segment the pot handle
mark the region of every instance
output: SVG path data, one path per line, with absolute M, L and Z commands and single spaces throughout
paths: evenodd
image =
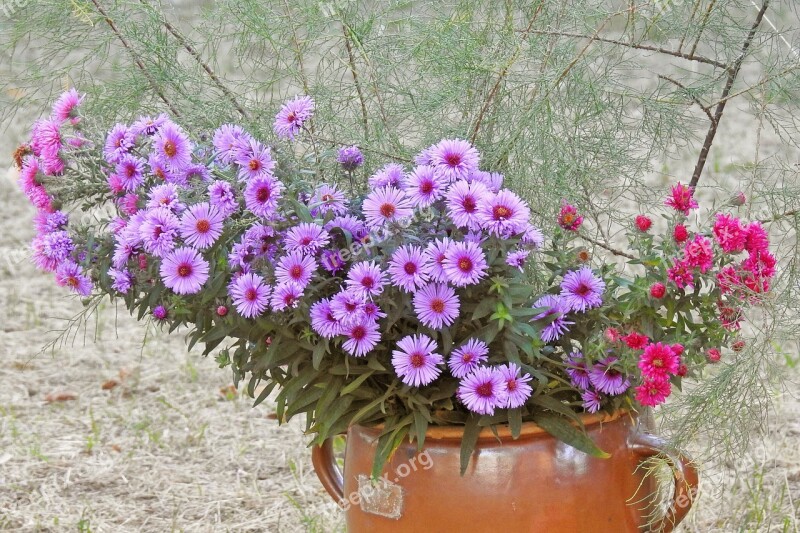
M 338 466 L 333 451 L 333 440 L 329 437 L 319 446 L 312 447 L 312 463 L 316 474 L 325 489 L 337 504 L 344 500 L 343 477 L 342 471 Z
M 630 450 L 642 460 L 658 455 L 664 455 L 671 463 L 675 482 L 673 500 L 665 516 L 657 522 L 651 525 L 650 531 L 663 532 L 667 533 L 671 531 L 683 520 L 693 504 L 697 494 L 699 479 L 698 472 L 689 457 L 684 454 L 669 447 L 664 440 L 654 435 L 645 433 L 637 433 L 633 435 Z

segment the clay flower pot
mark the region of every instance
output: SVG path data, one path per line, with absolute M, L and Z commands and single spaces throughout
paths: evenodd
M 514 441 L 507 428 L 499 428 L 499 441 L 488 429 L 482 432 L 466 473 L 459 475 L 461 429 L 457 427 L 433 427 L 427 431 L 423 452 L 417 452 L 415 444 L 403 443 L 386 465 L 382 479 L 374 483 L 369 480 L 379 429 L 352 426 L 348 431 L 343 473 L 337 466 L 330 441 L 313 449 L 312 458 L 317 475 L 328 492 L 345 510 L 347 529 L 350 533 L 411 531 L 442 532 L 635 532 L 648 523 L 646 504 L 656 487 L 653 477 L 646 477 L 639 465 L 647 458 L 662 453 L 668 457 L 673 467 L 675 486 L 672 504 L 651 527 L 651 531 L 670 531 L 687 513 L 697 492 L 698 473 L 684 455 L 667 449 L 659 438 L 639 431 L 636 419 L 629 413 L 612 416 L 586 415 L 584 421 L 587 431 L 598 446 L 612 456 L 607 459 L 595 458 L 557 440 L 532 423 L 524 424 L 520 438 Z

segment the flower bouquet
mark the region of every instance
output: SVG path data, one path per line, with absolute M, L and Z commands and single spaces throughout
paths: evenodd
M 187 132 L 167 116 L 143 117 L 131 124 L 101 125 L 81 115 L 81 96 L 73 89 L 57 100 L 51 116 L 34 124 L 30 141 L 16 152 L 21 187 L 36 209 L 33 261 L 90 306 L 107 296 L 120 301 L 141 320 L 152 320 L 170 331 L 187 326 L 189 348 L 201 342 L 221 367 L 231 367 L 236 385 L 244 381 L 257 406 L 274 392 L 279 421 L 305 413 L 307 430 L 318 444 L 356 424 L 381 427 L 374 473 L 402 442 L 412 440 L 421 448 L 429 425 L 463 425 L 462 470 L 466 467 L 480 428 L 506 425 L 517 436 L 524 421 L 532 421 L 575 448 L 600 457 L 604 454 L 580 429 L 582 412 L 634 410 L 663 403 L 685 378 L 702 379 L 705 366 L 744 346 L 737 334 L 747 309 L 764 299 L 776 268 L 762 224 L 742 221 L 732 212 L 717 211 L 698 221 L 691 216 L 698 207 L 690 187 L 675 184 L 663 208 L 663 219 L 639 215 L 631 220 L 626 252 L 604 243 L 624 264 L 595 261 L 584 247 L 583 216 L 565 200 L 554 233 L 547 239 L 534 222 L 529 204 L 505 186 L 503 176 L 480 167 L 480 152 L 467 141 L 447 138 L 421 151 L 412 162 L 397 159 L 370 173 L 363 168 L 363 153 L 354 145 L 335 150 L 316 139 L 312 128 L 314 100 L 304 95 L 287 102 L 276 116 L 273 139 L 256 139 L 237 125 L 226 124 L 211 132 Z

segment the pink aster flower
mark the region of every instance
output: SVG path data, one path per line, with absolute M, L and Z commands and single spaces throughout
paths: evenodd
M 36 157 L 28 156 L 24 160 L 20 173 L 18 182 L 22 191 L 27 194 L 30 189 L 39 185 L 37 178 L 40 170 L 39 165 L 39 161 Z
M 271 292 L 271 288 L 264 280 L 261 276 L 253 273 L 247 273 L 235 278 L 228 287 L 228 292 L 238 313 L 245 318 L 253 318 L 262 314 L 267 308 Z
M 58 285 L 67 287 L 75 293 L 85 297 L 90 295 L 93 287 L 91 279 L 83 273 L 83 269 L 77 264 L 70 259 L 61 263 L 56 270 L 56 280 Z
M 139 228 L 139 232 L 145 251 L 159 257 L 163 257 L 174 249 L 175 245 L 175 239 L 177 239 L 180 227 L 180 221 L 168 208 L 157 208 L 147 212 L 143 221 Z
M 417 387 L 431 383 L 441 374 L 441 369 L 437 366 L 443 363 L 443 357 L 435 351 L 438 345 L 427 335 L 420 334 L 415 336 L 410 335 L 403 338 L 397 342 L 397 348 L 392 353 L 392 364 L 397 374 L 406 385 Z
M 223 166 L 233 163 L 236 155 L 250 145 L 251 137 L 239 125 L 225 124 L 214 131 L 212 143 L 216 152 L 216 158 Z
M 204 249 L 209 247 L 215 243 L 222 233 L 225 217 L 215 207 L 211 206 L 206 202 L 203 202 L 190 207 L 183 215 L 181 221 L 181 234 L 187 244 L 199 249 Z
M 566 356 L 566 366 L 565 370 L 570 379 L 572 385 L 580 389 L 589 389 L 590 385 L 589 369 L 582 353 L 575 351 Z
M 281 284 L 291 282 L 298 284 L 301 288 L 305 288 L 309 283 L 313 274 L 317 271 L 318 265 L 314 258 L 299 251 L 293 251 L 288 253 L 279 260 L 275 270 L 275 275 L 277 282 Z
M 183 168 L 183 170 L 179 172 L 180 178 L 176 181 L 185 185 L 194 182 L 210 182 L 212 181 L 210 172 L 206 166 L 202 164 L 190 164 Z
M 171 183 L 166 183 L 153 187 L 148 193 L 148 201 L 146 205 L 147 209 L 156 209 L 161 207 L 166 208 L 176 214 L 180 213 L 185 209 L 185 205 L 179 199 L 177 186 Z
M 158 158 L 162 160 L 168 167 L 174 170 L 178 170 L 182 169 L 190 164 L 193 147 L 191 142 L 187 136 L 179 126 L 171 122 L 165 122 L 153 138 L 153 149 Z
M 580 312 L 584 312 L 589 309 L 601 306 L 603 302 L 602 295 L 605 289 L 605 284 L 601 277 L 595 275 L 592 270 L 587 265 L 578 270 L 569 272 L 564 277 L 561 284 L 561 296 L 573 311 Z
M 745 248 L 749 253 L 762 252 L 768 251 L 769 245 L 768 233 L 764 229 L 760 222 L 756 221 L 749 224 L 746 229 L 747 235 Z
M 639 333 L 635 331 L 633 331 L 628 334 L 619 338 L 631 349 L 634 350 L 641 350 L 645 348 L 649 342 L 649 338 L 645 335 Z
M 296 308 L 304 292 L 304 288 L 296 283 L 290 282 L 281 283 L 276 286 L 273 292 L 270 302 L 272 309 L 277 312 L 292 308 Z
M 142 116 L 135 122 L 131 126 L 131 130 L 134 135 L 148 136 L 149 137 L 155 135 L 161 126 L 169 120 L 168 116 L 163 112 L 156 117 L 146 116 Z
M 644 406 L 649 406 L 654 407 L 664 403 L 671 393 L 671 384 L 668 378 L 662 378 L 660 379 L 647 379 L 639 386 L 635 387 L 635 397 L 638 402 Z
M 564 229 L 570 231 L 577 231 L 584 219 L 584 217 L 578 214 L 576 207 L 564 201 L 558 216 L 558 224 Z
M 644 350 L 640 357 L 638 365 L 645 379 L 659 379 L 667 377 L 670 374 L 676 374 L 680 364 L 680 359 L 674 352 L 670 346 L 659 343 L 650 343 Z
M 460 179 L 467 179 L 471 173 L 478 169 L 480 157 L 479 153 L 471 144 L 466 141 L 458 139 L 446 139 L 441 141 L 432 148 L 430 152 L 430 156 L 431 164 L 435 167 L 435 172 L 447 182 L 451 182 Z
M 521 369 L 513 362 L 497 367 L 497 369 L 503 376 L 505 380 L 507 397 L 504 407 L 511 409 L 522 407 L 532 394 L 532 388 L 528 383 L 533 379 L 528 373 L 521 373 Z
M 346 282 L 349 290 L 359 293 L 365 298 L 377 296 L 381 294 L 386 283 L 382 270 L 374 261 L 370 262 L 363 261 L 353 265 L 348 273 Z
M 380 340 L 379 326 L 374 320 L 365 319 L 345 327 L 344 326 L 342 334 L 349 338 L 343 342 L 342 347 L 345 351 L 354 356 L 359 357 L 363 357 L 373 349 L 377 345 Z
M 540 334 L 541 341 L 548 343 L 558 339 L 569 330 L 569 326 L 575 323 L 566 319 L 566 315 L 571 309 L 568 303 L 562 296 L 548 294 L 543 296 L 534 302 L 533 308 L 545 308 L 546 310 L 532 318 L 531 321 L 544 320 L 548 321 L 544 326 Z
M 395 250 L 389 263 L 388 270 L 392 284 L 400 288 L 406 292 L 414 292 L 428 282 L 431 267 L 427 255 L 418 247 L 414 245 L 405 245 Z
M 182 186 L 186 185 L 183 175 L 179 171 L 174 171 L 165 164 L 155 153 L 151 153 L 148 157 L 148 164 L 151 174 L 162 181 Z
M 239 166 L 238 177 L 239 181 L 245 182 L 258 177 L 262 177 L 266 176 L 271 177 L 275 164 L 271 157 L 269 147 L 266 146 L 254 139 L 250 139 L 246 149 L 239 151 L 234 161 Z
M 328 232 L 319 225 L 312 223 L 300 223 L 287 231 L 284 239 L 285 247 L 288 249 L 300 251 L 312 255 L 316 254 L 319 250 L 327 245 L 330 239 Z
M 484 230 L 499 237 L 508 237 L 521 233 L 527 229 L 529 223 L 530 211 L 527 205 L 514 193 L 506 188 L 494 195 L 484 197 L 478 207 L 478 218 Z
M 502 372 L 490 367 L 479 367 L 460 381 L 457 395 L 461 402 L 472 412 L 483 415 L 494 415 L 495 408 L 503 408 L 507 402 L 506 380 Z
M 595 364 L 589 373 L 589 377 L 590 383 L 599 391 L 611 395 L 621 395 L 629 388 L 630 382 L 626 377 L 615 365 L 618 360 L 616 357 L 610 356 Z
M 344 193 L 339 190 L 335 185 L 322 184 L 316 190 L 309 201 L 309 206 L 312 216 L 324 216 L 329 213 L 336 215 L 344 215 L 347 210 L 347 201 Z
M 665 201 L 665 205 L 672 208 L 688 216 L 690 210 L 698 207 L 698 204 L 693 197 L 694 190 L 690 187 L 679 183 L 672 187 L 670 197 Z
M 371 190 L 387 187 L 392 187 L 398 189 L 405 189 L 406 183 L 405 169 L 401 164 L 395 163 L 389 163 L 380 169 L 374 174 L 368 178 L 368 183 Z
M 410 201 L 402 190 L 390 186 L 386 186 L 372 191 L 366 198 L 363 203 L 362 208 L 367 225 L 371 227 L 383 225 L 387 223 L 399 221 L 408 217 L 412 216 L 413 212 Z
M 310 316 L 312 329 L 322 337 L 330 339 L 342 333 L 342 324 L 333 316 L 330 299 L 323 299 L 311 305 L 310 312 Z
M 424 208 L 429 206 L 443 196 L 443 184 L 441 178 L 434 173 L 434 167 L 422 165 L 414 168 L 408 178 L 405 190 L 412 204 L 418 208 Z
M 366 301 L 363 305 L 362 312 L 365 317 L 376 321 L 387 316 L 375 302 L 370 301 Z
M 116 124 L 109 132 L 106 138 L 104 149 L 104 156 L 107 162 L 114 164 L 118 162 L 122 155 L 127 154 L 133 147 L 135 143 L 135 135 L 128 127 L 122 124 Z
M 260 217 L 270 219 L 276 215 L 277 211 L 277 201 L 281 198 L 282 185 L 280 181 L 268 175 L 263 175 L 249 180 L 244 191 L 245 205 L 251 212 Z
M 602 396 L 596 391 L 587 389 L 581 393 L 582 405 L 585 410 L 590 413 L 595 413 L 599 411 L 602 405 Z
M 675 259 L 672 267 L 667 270 L 668 277 L 678 288 L 682 288 L 693 285 L 693 276 L 692 267 L 684 260 Z
M 725 253 L 737 253 L 744 250 L 747 239 L 747 231 L 742 225 L 740 220 L 727 214 L 717 214 L 716 220 L 713 228 L 713 232 L 717 242 Z
M 174 250 L 163 258 L 160 268 L 160 275 L 165 286 L 178 294 L 194 294 L 200 291 L 209 276 L 209 265 L 196 250 L 188 247 L 183 247 Z
M 701 235 L 696 235 L 693 240 L 689 241 L 684 248 L 684 262 L 689 266 L 699 268 L 703 274 L 708 271 L 713 265 L 713 245 L 709 239 Z
M 453 289 L 443 284 L 431 283 L 419 289 L 414 295 L 413 304 L 417 317 L 422 324 L 433 329 L 438 330 L 445 326 L 450 326 L 459 315 L 460 302 L 458 297 Z
M 447 236 L 428 243 L 425 252 L 430 264 L 430 269 L 429 276 L 432 281 L 444 283 L 448 282 L 448 278 L 444 268 L 444 263 L 449 249 L 453 242 Z
M 452 375 L 457 378 L 463 378 L 475 370 L 482 363 L 488 359 L 488 346 L 484 341 L 474 338 L 470 338 L 467 342 L 452 352 L 448 360 L 448 366 Z
M 230 183 L 220 180 L 218 180 L 211 183 L 208 187 L 209 203 L 214 206 L 226 217 L 238 210 L 239 205 L 232 187 Z
M 141 159 L 129 154 L 124 154 L 119 158 L 115 168 L 115 174 L 120 180 L 122 187 L 125 191 L 133 191 L 141 185 L 144 181 L 144 163 Z
M 77 109 L 80 105 L 85 95 L 80 95 L 74 87 L 61 95 L 56 101 L 53 106 L 52 115 L 56 120 L 64 122 L 68 120 L 77 118 Z
M 460 228 L 477 229 L 481 228 L 481 221 L 478 215 L 478 207 L 481 202 L 492 195 L 485 185 L 479 182 L 468 183 L 466 180 L 459 180 L 452 184 L 447 193 L 445 203 L 448 215 L 455 225 Z
M 286 102 L 275 117 L 273 128 L 276 135 L 280 138 L 294 140 L 295 135 L 301 130 L 305 122 L 310 119 L 313 114 L 315 106 L 314 100 L 310 96 L 304 95 L 298 95 L 292 100 Z
M 63 147 L 63 142 L 60 130 L 61 126 L 61 121 L 53 119 L 44 119 L 35 122 L 32 129 L 30 145 L 34 155 L 43 157 L 45 156 L 54 157 Z
M 351 290 L 343 290 L 333 296 L 330 306 L 331 312 L 334 318 L 344 325 L 347 325 L 364 320 L 364 308 L 366 301 L 362 293 Z
M 484 252 L 480 246 L 473 242 L 454 242 L 449 247 L 442 266 L 446 275 L 448 280 L 455 285 L 460 287 L 477 284 L 487 274 L 488 268 Z
M 469 175 L 468 180 L 470 183 L 477 182 L 483 183 L 490 192 L 497 193 L 502 188 L 504 177 L 502 174 L 498 173 L 481 171 L 482 170 L 476 170 Z

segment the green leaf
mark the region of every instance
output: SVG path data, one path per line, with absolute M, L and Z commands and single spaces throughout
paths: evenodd
M 599 448 L 584 431 L 582 431 L 567 421 L 562 417 L 556 415 L 544 414 L 539 414 L 533 418 L 537 425 L 559 440 L 591 456 L 605 459 L 612 456 Z
M 493 312 L 495 308 L 496 300 L 492 298 L 485 298 L 480 301 L 472 315 L 472 320 L 477 320 L 486 316 Z
M 428 425 L 428 422 L 422 412 L 418 411 L 414 411 L 414 425 L 415 435 L 417 442 L 417 449 L 421 451 L 422 450 Z
M 517 408 L 515 409 L 510 409 L 508 412 L 508 421 L 512 436 L 513 439 L 518 439 L 521 433 L 522 417 L 521 413 L 521 409 Z
M 480 418 L 472 414 L 467 418 L 461 443 L 460 458 L 460 474 L 463 476 L 469 464 L 470 459 L 477 443 L 478 437 L 481 429 L 478 423 Z
M 374 373 L 374 371 L 370 371 L 361 375 L 346 386 L 341 390 L 340 396 L 344 396 L 351 393 L 357 389 L 360 385 Z

